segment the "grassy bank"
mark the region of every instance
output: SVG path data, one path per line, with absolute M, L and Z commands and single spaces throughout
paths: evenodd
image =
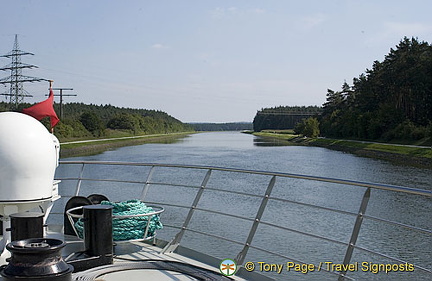
M 288 141 L 292 144 L 317 146 L 351 153 L 362 156 L 385 160 L 419 167 L 432 169 L 432 148 L 428 147 L 382 143 L 345 140 L 322 138 L 304 138 L 289 132 L 279 133 L 281 132 L 271 132 L 267 131 L 265 132 L 252 133 L 255 135 L 266 138 L 275 138 Z
M 138 145 L 146 143 L 173 143 L 179 139 L 195 132 L 183 132 L 181 133 L 160 134 L 136 136 L 124 135 L 120 137 L 115 137 L 98 139 L 67 141 L 61 143 L 60 156 L 62 158 L 72 157 L 77 156 L 85 156 L 98 154 L 108 150 L 126 146 Z
M 264 130 L 260 132 L 258 132 L 248 131 L 244 133 L 248 133 L 264 138 L 276 138 L 280 140 L 291 141 L 295 141 L 293 140 L 299 139 L 299 135 L 294 134 L 293 130 Z

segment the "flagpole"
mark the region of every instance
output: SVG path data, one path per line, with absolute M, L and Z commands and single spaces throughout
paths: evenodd
M 53 82 L 55 82 L 53 80 L 49 80 L 49 87 L 51 93 L 51 91 Z M 51 133 L 54 134 L 54 127 L 51 127 Z
M 59 120 L 55 111 L 54 110 L 53 103 L 54 95 L 52 94 L 47 99 L 36 104 L 30 107 L 22 109 L 22 113 L 29 115 L 37 119 L 37 120 L 41 120 L 45 117 L 50 117 L 50 123 L 52 128 L 54 128 L 56 124 L 60 121 Z M 53 80 L 48 80 L 50 84 L 50 93 L 52 93 L 52 87 Z

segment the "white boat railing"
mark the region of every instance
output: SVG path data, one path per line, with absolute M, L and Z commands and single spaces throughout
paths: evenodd
M 72 181 L 76 182 L 75 189 L 73 195 L 78 196 L 84 193 L 85 183 L 92 182 L 103 182 L 131 184 L 140 186 L 140 199 L 149 204 L 155 204 L 163 206 L 165 210 L 172 208 L 178 208 L 187 210 L 187 214 L 181 225 L 173 225 L 165 224 L 163 226 L 178 230 L 171 240 L 162 251 L 166 253 L 172 252 L 180 245 L 185 234 L 192 233 L 223 240 L 234 244 L 241 245 L 241 250 L 234 255 L 236 263 L 244 270 L 251 270 L 244 267 L 248 251 L 252 249 L 298 264 L 308 265 L 309 263 L 265 247 L 255 245 L 254 240 L 259 226 L 292 233 L 344 247 L 344 258 L 339 264 L 338 270 L 328 267 L 330 263 L 320 262 L 308 270 L 324 272 L 334 276 L 338 280 L 356 280 L 350 276 L 353 252 L 358 251 L 371 255 L 393 261 L 398 264 L 410 264 L 427 279 L 432 277 L 432 269 L 425 266 L 377 251 L 357 244 L 363 221 L 368 220 L 403 228 L 411 232 L 420 232 L 431 240 L 432 236 L 432 230 L 371 215 L 366 214 L 367 207 L 373 190 L 388 191 L 427 198 L 427 203 L 432 196 L 432 191 L 384 184 L 379 184 L 356 181 L 295 174 L 206 166 L 145 163 L 123 162 L 85 161 L 60 161 L 60 166 L 70 165 L 79 166 L 78 176 L 56 176 L 56 180 L 60 180 L 64 183 Z M 354 223 L 348 236 L 350 240 L 345 241 L 324 235 L 313 233 L 307 230 L 298 229 L 282 225 L 263 219 L 263 215 L 268 207 L 269 201 L 284 204 L 293 204 L 322 212 L 352 216 Z M 328 183 L 362 189 L 362 194 L 360 202 L 352 202 L 351 204 L 359 203 L 358 212 L 344 210 L 272 195 L 276 182 L 283 178 Z M 191 223 L 196 212 L 202 212 L 216 216 L 227 217 L 241 221 L 249 222 L 251 226 L 245 240 L 241 240 L 194 228 Z M 201 207 L 200 202 L 204 192 L 215 192 L 219 194 L 236 195 L 254 199 L 259 201 L 256 212 L 252 217 Z M 215 172 L 238 176 L 239 175 L 252 175 L 269 177 L 268 181 L 258 194 L 230 188 L 208 186 L 209 182 Z M 151 202 L 146 200 L 150 190 L 159 186 L 168 186 L 172 188 L 189 188 L 196 191 L 191 199 L 192 203 L 182 204 L 163 202 Z M 108 171 L 114 171 L 118 167 L 132 166 L 137 167 L 147 167 L 147 176 L 136 175 L 136 178 L 124 179 L 114 177 L 115 172 L 109 173 L 112 178 L 97 178 L 90 176 L 85 176 L 86 166 L 107 166 Z M 156 170 L 164 168 L 180 169 L 183 175 L 187 175 L 190 170 L 202 170 L 205 175 L 195 184 L 183 184 L 176 181 L 158 181 L 155 174 Z M 135 180 L 141 176 L 144 180 Z

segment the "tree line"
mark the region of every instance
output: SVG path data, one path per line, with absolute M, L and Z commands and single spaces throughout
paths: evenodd
M 196 131 L 235 131 L 252 130 L 252 123 L 248 122 L 233 122 L 229 123 L 189 123 L 194 129 Z
M 134 135 L 148 134 L 167 133 L 189 131 L 194 131 L 191 126 L 182 122 L 162 111 L 142 109 L 124 108 L 117 107 L 110 105 L 99 105 L 79 103 L 67 103 L 63 105 L 63 117 L 55 128 L 55 135 L 61 140 L 67 139 L 105 136 L 111 130 L 119 130 Z M 9 110 L 9 104 L 1 101 L 0 106 L 0 111 L 5 111 Z M 30 107 L 32 104 L 24 103 L 19 105 L 18 112 L 25 108 Z M 44 118 L 42 122 L 49 128 L 49 118 Z M 59 113 L 59 104 L 54 104 L 55 111 Z
M 302 120 L 306 119 L 309 117 L 321 115 L 322 109 L 320 106 L 277 106 L 279 107 L 264 108 L 258 111 L 254 118 L 253 123 L 253 127 L 254 131 L 260 131 L 266 129 L 294 129 L 297 123 L 302 122 Z
M 323 112 L 320 122 L 322 135 L 338 137 L 349 137 L 365 139 L 382 139 L 386 140 L 399 139 L 417 140 L 431 135 L 432 125 L 432 46 L 425 42 L 421 42 L 414 38 L 410 39 L 404 38 L 395 49 L 391 49 L 389 53 L 382 62 L 375 61 L 372 67 L 358 77 L 353 79 L 353 86 L 343 82 L 342 90 L 338 91 L 328 90 L 326 102 L 323 106 Z
M 382 62 L 378 61 L 373 62 L 372 68 L 367 70 L 354 79 L 351 86 L 345 81 L 339 91 L 328 89 L 326 102 L 322 105 L 322 114 L 315 116 L 321 135 L 329 137 L 380 140 L 419 140 L 427 137 L 432 138 L 432 44 L 413 38 L 405 37 L 398 45 L 387 54 Z M 274 114 L 272 122 L 268 121 L 268 126 L 278 127 L 279 117 Z M 307 121 L 300 121 L 305 125 Z

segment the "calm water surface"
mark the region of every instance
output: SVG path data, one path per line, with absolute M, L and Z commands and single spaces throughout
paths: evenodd
M 148 144 L 125 147 L 93 156 L 69 158 L 75 160 L 79 159 L 86 160 L 128 161 L 204 165 L 209 165 L 249 169 L 274 171 L 305 174 L 319 176 L 332 177 L 389 184 L 414 186 L 424 189 L 431 189 L 432 175 L 431 170 L 393 164 L 386 161 L 360 157 L 347 153 L 316 147 L 292 146 L 282 146 L 278 143 L 272 143 L 250 135 L 237 132 L 213 132 L 195 134 L 170 144 Z
M 234 132 L 212 132 L 195 134 L 170 144 L 147 144 L 136 146 L 125 147 L 93 156 L 72 158 L 64 160 L 85 160 L 118 161 L 204 165 L 293 173 L 413 187 L 423 189 L 431 190 L 432 174 L 430 170 L 392 164 L 385 161 L 359 157 L 346 153 L 315 147 L 293 146 L 284 146 L 279 143 L 270 143 L 251 135 Z M 381 252 L 398 257 L 431 269 L 432 240 L 430 235 L 409 232 L 403 229 L 387 225 L 382 226 L 372 221 L 365 221 L 357 245 L 372 248 Z M 275 203 L 269 206 L 263 218 L 284 226 L 298 228 L 344 241 L 348 241 L 355 218 L 347 218 L 339 215 L 318 213 L 299 206 L 289 206 Z M 357 212 L 364 190 L 347 188 L 325 183 L 308 183 L 292 180 L 285 182 L 281 180 L 275 187 L 273 195 L 350 211 Z M 428 229 L 432 229 L 431 211 L 432 203 L 430 199 L 387 192 L 373 191 L 367 213 L 374 216 L 390 219 Z M 285 236 L 263 227 L 258 230 L 259 239 L 253 244 L 262 247 L 275 247 L 283 250 L 286 255 L 292 254 L 300 260 L 316 264 L 325 261 L 342 262 L 344 253 L 344 247 L 332 246 L 322 242 L 292 234 Z M 203 196 L 202 205 L 208 208 L 221 207 L 229 211 L 254 215 L 259 200 L 248 202 L 240 198 L 233 204 L 233 198 L 221 196 L 215 198 Z M 427 275 L 410 273 L 378 274 L 367 272 L 355 272 L 352 276 L 361 280 L 429 280 Z M 219 221 L 211 216 L 200 215 L 196 214 L 195 220 L 200 223 L 200 228 L 214 229 L 216 225 L 221 226 L 220 235 L 228 237 L 241 236 L 245 234 L 235 232 L 229 220 Z M 221 247 L 214 241 L 200 241 L 185 235 L 184 245 L 200 250 L 200 245 L 204 244 L 218 248 L 213 254 L 221 258 L 234 258 L 231 253 L 238 253 L 238 247 L 233 251 Z M 304 274 L 298 273 L 288 277 L 272 276 L 279 280 L 290 278 L 294 280 L 336 280 L 333 276 L 321 275 L 313 273 Z M 274 263 L 285 263 L 285 259 L 279 260 L 251 250 L 246 260 Z M 352 261 L 383 263 L 389 261 L 384 258 L 371 258 L 368 254 L 355 252 Z M 235 187 L 240 191 L 251 191 L 259 180 L 250 182 L 246 179 L 239 179 Z M 149 195 L 151 199 L 158 199 L 161 193 L 165 196 L 174 196 L 186 201 L 187 190 L 180 194 L 172 194 L 160 191 L 159 194 Z M 100 177 L 115 173 L 114 169 L 109 171 L 94 172 L 93 176 Z M 178 214 L 166 213 L 162 218 L 169 221 L 178 219 Z M 264 182 L 257 187 L 257 194 L 262 194 L 268 182 Z M 342 232 L 340 228 L 335 229 L 336 222 L 342 222 Z M 170 232 L 164 229 L 159 235 L 164 238 L 164 231 Z M 60 168 L 58 174 L 67 173 Z M 117 199 L 122 197 L 127 192 L 122 192 Z M 93 193 L 99 187 L 94 186 Z

